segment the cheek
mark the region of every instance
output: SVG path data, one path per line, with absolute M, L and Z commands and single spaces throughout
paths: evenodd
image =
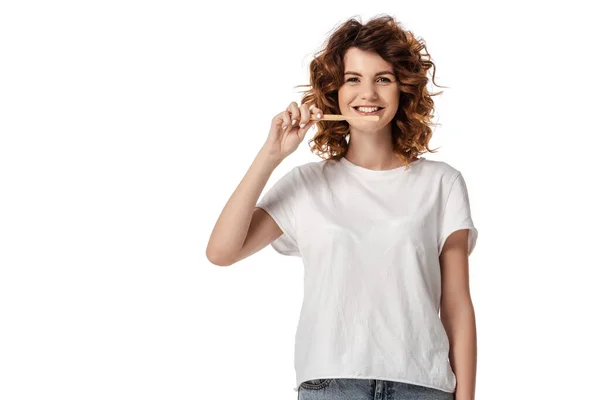
M 344 96 L 340 95 L 339 97 L 338 95 L 338 105 L 341 111 L 346 110 L 350 109 L 350 105 L 353 100 L 354 99 L 348 96 Z

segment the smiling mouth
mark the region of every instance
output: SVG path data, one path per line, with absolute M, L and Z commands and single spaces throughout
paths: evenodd
M 377 110 L 376 110 L 372 112 L 363 112 L 359 111 L 357 107 L 352 107 L 358 114 L 363 115 L 375 115 L 381 112 L 381 111 L 385 109 L 382 107 L 378 107 Z

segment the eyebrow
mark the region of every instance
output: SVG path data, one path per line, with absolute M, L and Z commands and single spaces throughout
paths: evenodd
M 386 75 L 386 74 L 394 76 L 395 75 L 391 72 L 387 71 L 376 72 L 375 76 Z M 346 71 L 344 74 L 344 75 L 351 74 L 359 76 L 363 76 L 359 73 L 352 71 Z

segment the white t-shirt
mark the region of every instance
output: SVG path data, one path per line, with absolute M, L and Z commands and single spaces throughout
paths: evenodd
M 471 217 L 467 188 L 461 173 L 447 163 L 422 157 L 405 167 L 382 171 L 367 169 L 354 164 L 346 159 L 311 162 L 293 168 L 271 187 L 256 205 L 271 215 L 284 233 L 270 245 L 282 255 L 301 257 L 304 267 L 304 296 L 295 339 L 296 392 L 303 381 L 330 378 L 378 379 L 414 384 L 449 392 L 455 392 L 456 379 L 449 362 L 449 340 L 439 317 L 441 290 L 440 254 L 447 237 L 456 230 L 469 228 L 468 255 L 473 251 L 478 234 Z

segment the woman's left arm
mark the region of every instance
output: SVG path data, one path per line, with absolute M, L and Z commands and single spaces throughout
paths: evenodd
M 442 284 L 442 292 L 440 308 L 440 317 L 449 339 L 450 349 L 449 360 L 457 380 L 455 400 L 474 400 L 475 394 L 477 351 L 476 328 L 474 309 L 471 299 L 469 285 L 467 241 L 468 237 L 468 229 L 461 229 L 451 234 L 447 239 L 442 250 L 440 257 Z

